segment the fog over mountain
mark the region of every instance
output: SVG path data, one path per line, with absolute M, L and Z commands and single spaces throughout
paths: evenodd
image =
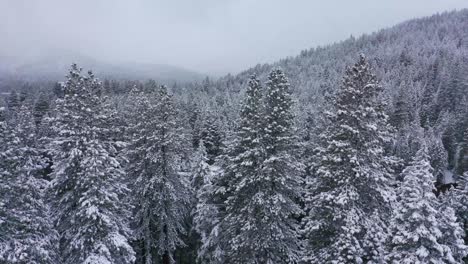
M 340 41 L 352 35 L 357 36 L 384 28 L 412 18 L 430 15 L 435 13 L 468 7 L 467 0 L 402 0 L 384 1 L 362 0 L 351 1 L 333 0 L 329 1 L 305 0 L 284 1 L 280 0 L 222 0 L 202 0 L 198 1 L 184 0 L 167 1 L 153 0 L 128 1 L 124 0 L 80 1 L 73 4 L 69 1 L 54 0 L 29 1 L 25 0 L 0 0 L 0 54 L 20 58 L 26 57 L 34 61 L 62 56 L 63 51 L 79 54 L 115 65 L 139 64 L 171 65 L 212 76 L 220 76 L 229 72 L 234 74 L 259 63 L 266 63 L 297 54 L 303 49 Z
M 25 56 L 18 57 L 10 55 L 4 56 L 0 56 L 0 79 L 18 79 L 28 81 L 56 81 L 64 78 L 64 74 L 69 68 L 71 63 L 76 63 L 85 69 L 92 69 L 95 73 L 103 78 L 117 79 L 121 80 L 126 79 L 143 80 L 150 79 L 154 79 L 164 83 L 185 82 L 194 82 L 202 80 L 205 76 L 199 73 L 182 68 L 169 65 L 145 63 L 138 63 L 131 61 L 119 63 L 113 63 L 104 61 L 80 54 L 57 49 L 52 53 L 48 53 L 42 56 L 29 57 Z

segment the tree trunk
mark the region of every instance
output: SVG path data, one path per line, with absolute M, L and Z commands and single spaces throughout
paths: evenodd
M 171 264 L 170 261 L 170 257 L 168 252 L 167 252 L 163 255 L 163 259 L 162 264 Z
M 150 238 L 151 237 L 147 236 L 145 238 L 144 244 L 145 243 L 144 249 L 145 259 L 145 264 L 152 264 L 152 258 L 151 249 Z

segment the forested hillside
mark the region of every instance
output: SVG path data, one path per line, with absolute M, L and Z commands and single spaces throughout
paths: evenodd
M 239 74 L 201 82 L 164 84 L 151 80 L 100 79 L 72 64 L 66 78 L 55 83 L 3 79 L 7 91 L 0 96 L 0 263 L 370 263 L 463 263 L 468 253 L 468 207 L 468 9 L 409 21 L 381 31 L 327 46 L 305 50 L 298 55 L 272 64 L 258 65 Z
M 463 11 L 440 14 L 425 18 L 413 20 L 372 34 L 346 40 L 333 45 L 305 50 L 297 57 L 287 58 L 271 65 L 259 65 L 236 76 L 227 76 L 216 82 L 206 82 L 194 87 L 190 86 L 180 93 L 195 98 L 194 103 L 205 98 L 214 99 L 208 103 L 227 115 L 237 113 L 237 102 L 243 91 L 249 76 L 255 74 L 261 79 L 265 78 L 272 68 L 279 67 L 284 70 L 290 80 L 297 106 L 299 124 L 304 132 L 310 131 L 309 127 L 314 127 L 320 118 L 325 96 L 333 93 L 340 84 L 346 67 L 352 65 L 359 53 L 364 53 L 372 66 L 383 88 L 382 96 L 387 102 L 385 108 L 394 126 L 401 130 L 418 120 L 424 128 L 431 130 L 442 140 L 447 151 L 449 164 L 443 164 L 451 168 L 457 165 L 457 159 L 461 155 L 456 148 L 458 142 L 462 141 L 463 133 L 466 128 L 466 94 L 468 87 L 468 30 L 466 26 L 468 22 L 468 11 Z M 200 90 L 208 92 L 211 96 L 198 95 Z

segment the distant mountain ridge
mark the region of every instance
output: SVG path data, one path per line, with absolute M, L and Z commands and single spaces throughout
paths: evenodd
M 58 81 L 63 79 L 72 63 L 76 63 L 86 71 L 91 70 L 101 79 L 107 78 L 121 80 L 139 80 L 154 79 L 160 82 L 166 83 L 183 82 L 195 82 L 204 79 L 205 75 L 176 66 L 161 64 L 125 63 L 117 63 L 100 61 L 83 55 L 66 52 L 55 55 L 46 55 L 31 59 L 16 58 L 8 55 L 0 56 L 0 79 L 19 79 L 29 81 Z

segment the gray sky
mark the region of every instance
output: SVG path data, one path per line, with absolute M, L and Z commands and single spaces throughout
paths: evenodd
M 78 52 L 101 60 L 122 62 L 127 61 L 174 65 L 208 74 L 224 74 L 228 72 L 236 73 L 258 63 L 272 62 L 283 57 L 295 55 L 301 50 L 342 40 L 352 35 L 356 36 L 390 26 L 411 18 L 424 16 L 443 11 L 468 7 L 468 0 L 281 0 L 139 0 L 0 0 L 0 53 L 16 57 L 48 54 L 56 49 Z

